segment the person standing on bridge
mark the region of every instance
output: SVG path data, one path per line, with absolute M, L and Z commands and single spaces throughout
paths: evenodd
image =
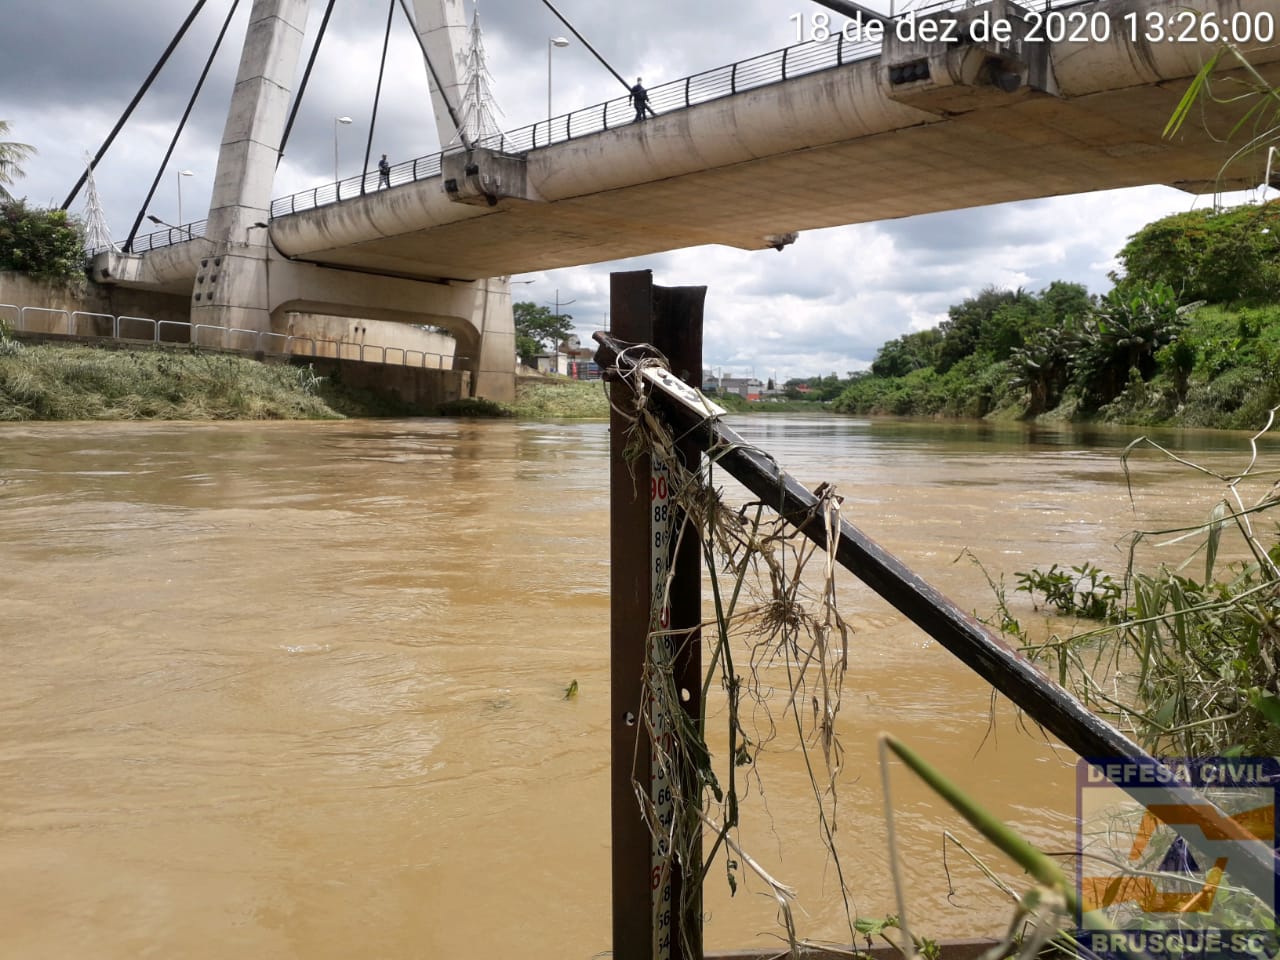
M 642 78 L 638 77 L 636 83 L 630 90 L 630 95 L 629 99 L 635 109 L 635 121 L 641 121 L 645 119 L 648 108 L 648 92 L 641 83 Z
M 391 168 L 387 158 L 387 154 L 383 154 L 378 166 L 380 179 L 378 189 L 385 187 L 390 187 L 390 172 Z

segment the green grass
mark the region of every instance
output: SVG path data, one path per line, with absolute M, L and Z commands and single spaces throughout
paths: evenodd
M 29 345 L 4 338 L 0 330 L 0 421 L 49 420 L 145 420 L 325 419 L 413 415 L 394 400 L 317 376 L 307 367 L 261 363 L 245 357 L 184 350 L 111 350 L 75 345 Z M 514 405 L 467 399 L 442 406 L 441 416 L 517 416 L 534 419 L 607 419 L 609 407 L 600 383 L 554 379 L 520 383 Z
M 367 416 L 367 408 L 356 398 L 346 396 L 306 368 L 262 363 L 236 356 L 169 351 L 118 351 L 79 346 L 29 345 L 0 351 L 0 420 L 130 420 L 335 419 L 355 410 Z
M 581 381 L 556 378 L 543 380 L 525 379 L 517 382 L 516 399 L 511 409 L 515 416 L 526 419 L 607 419 L 609 415 L 609 405 L 601 381 Z

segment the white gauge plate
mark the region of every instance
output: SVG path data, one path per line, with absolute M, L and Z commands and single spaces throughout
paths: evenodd
M 643 377 L 672 397 L 702 417 L 717 417 L 725 415 L 727 411 L 713 402 L 700 391 L 686 384 L 667 370 L 655 367 L 646 367 L 641 371 Z

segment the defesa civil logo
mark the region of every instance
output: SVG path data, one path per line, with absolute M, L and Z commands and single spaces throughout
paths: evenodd
M 1152 960 L 1250 960 L 1274 957 L 1280 945 L 1276 930 L 1276 792 L 1280 782 L 1280 764 L 1273 758 L 1206 758 L 1158 765 L 1096 759 L 1080 761 L 1077 783 L 1079 847 L 1077 879 L 1081 908 L 1077 931 L 1082 955 L 1094 958 L 1148 957 Z

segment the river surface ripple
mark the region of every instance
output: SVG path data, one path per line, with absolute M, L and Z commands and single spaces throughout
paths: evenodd
M 592 956 L 609 947 L 607 426 L 409 420 L 337 423 L 0 425 L 0 955 L 36 958 L 304 958 L 486 956 L 516 949 L 529 960 Z M 844 515 L 968 609 L 991 610 L 992 596 L 980 569 L 956 558 L 967 546 L 993 574 L 1091 560 L 1119 572 L 1127 531 L 1206 517 L 1217 491 L 1189 472 L 1138 457 L 1129 495 L 1118 454 L 1134 433 L 781 417 L 736 419 L 732 424 L 810 486 L 831 479 L 845 496 Z M 1073 756 L 1023 727 L 964 667 L 849 578 L 840 599 L 856 630 L 840 731 L 847 751 L 840 786 L 840 859 L 863 916 L 892 913 L 875 742 L 878 731 L 892 730 L 1039 844 L 1068 850 L 1074 833 Z M 946 851 L 955 891 L 949 898 L 941 831 L 949 828 L 1019 887 L 1018 873 L 978 842 L 937 798 L 896 770 L 893 789 L 915 927 L 929 936 L 970 936 L 1000 931 L 1008 905 L 960 852 Z M 782 753 L 747 813 L 743 839 L 766 866 L 801 892 L 801 934 L 847 941 L 833 867 L 818 848 L 799 755 Z M 775 943 L 774 904 L 754 882 L 731 899 L 719 870 L 710 875 L 708 945 L 736 949 Z M 1167 436 L 1223 470 L 1244 465 L 1248 448 L 1239 434 Z M 1019 594 L 1017 612 L 1038 619 Z

